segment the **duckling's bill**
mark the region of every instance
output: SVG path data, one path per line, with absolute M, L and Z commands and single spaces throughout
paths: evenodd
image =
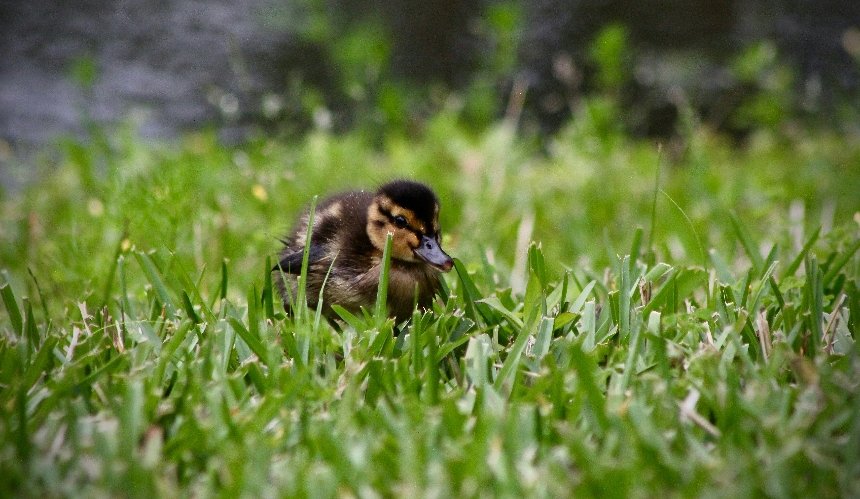
M 414 254 L 419 258 L 437 269 L 444 272 L 450 271 L 453 266 L 453 261 L 449 255 L 444 252 L 436 239 L 424 235 L 421 239 L 419 247 L 414 250 Z

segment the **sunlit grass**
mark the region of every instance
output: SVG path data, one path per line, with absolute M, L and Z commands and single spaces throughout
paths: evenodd
M 295 144 L 263 140 L 238 148 L 226 148 L 204 133 L 167 146 L 149 145 L 127 133 L 116 133 L 106 145 L 64 145 L 62 159 L 28 188 L 3 198 L 0 254 L 5 272 L 0 280 L 0 473 L 3 495 L 210 495 L 554 495 L 618 496 L 693 495 L 846 496 L 860 488 L 860 363 L 856 341 L 860 191 L 860 143 L 823 134 L 788 138 L 764 133 L 739 150 L 699 128 L 672 147 L 632 141 L 606 125 L 612 113 L 596 101 L 593 110 L 540 149 L 503 125 L 476 136 L 463 131 L 452 116 L 439 115 L 418 138 L 391 137 L 379 151 L 355 135 L 312 134 Z M 398 336 L 379 309 L 345 317 L 339 333 L 312 314 L 284 315 L 272 290 L 271 261 L 288 226 L 313 197 L 352 187 L 369 188 L 398 175 L 428 181 L 440 194 L 445 247 L 458 258 L 434 310 L 416 314 Z

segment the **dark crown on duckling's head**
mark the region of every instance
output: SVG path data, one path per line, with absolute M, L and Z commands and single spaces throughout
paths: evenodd
M 380 250 L 384 248 L 387 235 L 392 233 L 392 258 L 404 262 L 425 263 L 441 271 L 449 271 L 453 265 L 452 260 L 440 247 L 439 206 L 438 199 L 431 189 L 421 183 L 405 180 L 396 180 L 380 187 L 368 209 L 367 234 L 373 245 Z

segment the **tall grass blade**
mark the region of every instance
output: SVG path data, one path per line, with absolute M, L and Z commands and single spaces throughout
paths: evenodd
M 465 308 L 466 316 L 476 322 L 482 319 L 485 324 L 490 324 L 493 322 L 489 319 L 489 315 L 483 309 L 486 305 L 479 303 L 482 295 L 471 278 L 462 262 L 458 259 L 454 257 L 454 264 L 461 286 Z
M 641 353 L 642 337 L 641 331 L 642 327 L 641 319 L 637 313 L 634 317 L 630 334 L 630 340 L 623 372 L 619 383 L 617 387 L 617 394 L 622 396 L 629 387 L 631 379 L 636 369 L 636 362 Z
M 773 261 L 767 269 L 762 277 L 751 303 L 746 306 L 747 310 L 751 313 L 756 313 L 758 306 L 766 288 L 770 287 L 770 279 L 778 263 L 777 261 Z
M 763 272 L 765 268 L 765 264 L 763 259 L 751 237 L 744 226 L 733 212 L 729 215 L 732 227 L 739 241 L 740 241 L 756 272 Z
M 13 330 L 19 337 L 23 337 L 23 321 L 20 309 L 19 309 L 11 286 L 6 279 L 4 275 L 4 282 L 0 286 L 0 296 L 1 296 L 12 326 Z
M 27 270 L 34 284 L 41 306 L 43 314 L 44 321 L 50 325 L 51 320 L 46 300 L 38 280 L 30 267 L 28 265 Z M 46 335 L 49 330 L 49 326 L 46 326 Z
M 272 279 L 272 270 L 271 257 L 267 256 L 265 263 L 264 279 L 262 299 L 266 318 L 270 319 L 274 319 L 275 315 L 274 310 L 274 291 Z
M 391 262 L 391 253 L 393 234 L 387 234 L 381 262 L 380 275 L 375 306 L 375 315 L 378 326 L 387 319 L 388 315 L 387 298 L 388 294 L 389 278 Z
M 707 285 L 708 274 L 703 269 L 693 268 L 681 268 L 671 272 L 668 279 L 652 297 L 651 301 L 643 307 L 643 315 L 648 314 L 653 311 L 660 311 L 664 314 L 674 312 L 676 308 L 677 296 L 686 296 L 692 292 L 692 290 L 698 287 Z
M 813 255 L 806 260 L 806 281 L 805 290 L 806 294 L 805 298 L 810 310 L 808 318 L 813 350 L 817 351 L 823 336 L 823 332 L 822 321 L 824 320 L 823 291 L 823 276 L 815 255 Z
M 142 268 L 159 300 L 166 310 L 168 317 L 175 317 L 176 308 L 170 295 L 164 283 L 163 276 L 148 254 L 139 251 L 134 252 L 135 257 Z
M 792 261 L 783 273 L 784 276 L 789 276 L 794 275 L 801 264 L 803 264 L 813 246 L 818 239 L 821 231 L 821 227 L 818 227 L 806 242 L 799 253 Z
M 620 261 L 621 278 L 620 279 L 618 300 L 619 326 L 619 333 L 622 340 L 627 340 L 630 335 L 631 305 L 630 292 L 631 288 L 630 275 L 630 256 L 624 256 Z
M 499 392 L 510 394 L 513 380 L 523 352 L 530 337 L 529 331 L 525 328 L 520 331 L 503 364 L 495 380 L 494 385 Z
M 123 246 L 127 237 L 127 228 L 119 238 L 114 253 L 105 282 L 102 295 L 101 305 L 106 306 L 110 300 L 110 296 L 114 281 L 119 259 L 123 252 Z
M 827 273 L 823 276 L 822 281 L 823 286 L 827 287 L 836 277 L 842 270 L 848 262 L 860 248 L 860 239 L 858 239 L 843 252 L 842 252 L 829 264 Z
M 297 324 L 307 325 L 310 323 L 307 302 L 307 281 L 310 251 L 312 243 L 312 237 L 315 215 L 315 207 L 319 196 L 314 196 L 309 207 L 307 223 L 307 227 L 300 274 L 296 298 L 296 305 L 294 308 L 294 314 Z M 306 329 L 300 328 L 301 330 L 306 332 Z
M 598 424 L 598 427 L 601 433 L 607 431 L 609 427 L 609 421 L 606 411 L 606 401 L 602 390 L 597 381 L 597 366 L 593 359 L 585 352 L 577 342 L 573 342 L 569 349 L 572 364 L 574 368 L 579 376 L 580 384 L 593 414 Z
M 592 280 L 585 286 L 577 297 L 568 309 L 569 312 L 574 313 L 579 313 L 582 309 L 593 289 L 597 281 Z

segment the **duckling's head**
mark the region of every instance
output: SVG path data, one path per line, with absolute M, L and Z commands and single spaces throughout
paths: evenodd
M 439 211 L 439 202 L 432 190 L 424 184 L 406 180 L 398 180 L 386 184 L 379 188 L 368 210 L 367 233 L 373 245 L 382 252 L 384 248 L 387 234 L 392 234 L 392 258 L 408 262 L 424 262 L 439 270 L 447 272 L 453 267 L 453 261 L 442 249 L 440 245 L 441 233 L 438 219 Z

